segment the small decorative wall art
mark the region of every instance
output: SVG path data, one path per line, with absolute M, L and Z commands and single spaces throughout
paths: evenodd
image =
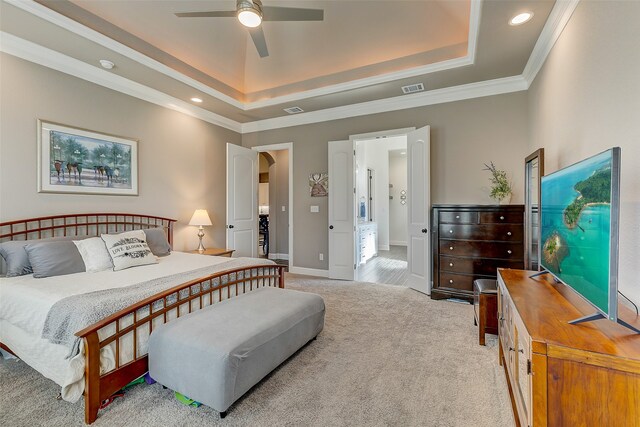
M 309 179 L 310 193 L 311 197 L 328 197 L 328 173 L 312 173 L 309 175 Z
M 88 194 L 115 195 L 138 195 L 138 156 L 137 147 L 138 141 L 44 121 L 38 119 L 38 192 Z

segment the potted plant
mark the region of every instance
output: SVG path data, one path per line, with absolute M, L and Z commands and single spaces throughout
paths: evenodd
M 490 193 L 490 197 L 496 200 L 500 204 L 503 199 L 510 198 L 512 192 L 511 185 L 508 180 L 506 172 L 502 170 L 498 170 L 491 161 L 489 165 L 485 164 L 485 170 L 491 172 L 492 176 L 490 179 L 492 185 Z

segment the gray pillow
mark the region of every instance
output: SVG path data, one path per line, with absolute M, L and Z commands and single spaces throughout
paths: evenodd
M 28 243 L 23 250 L 28 254 L 29 261 L 33 270 L 33 278 L 41 278 L 71 274 L 85 271 L 85 265 L 79 251 L 71 239 L 66 241 L 54 241 L 34 243 Z
M 49 242 L 69 240 L 74 239 L 83 239 L 73 236 L 62 236 L 58 237 L 30 240 L 19 240 L 0 243 L 0 254 L 4 259 L 7 265 L 7 269 L 6 276 L 9 277 L 19 276 L 33 273 L 27 254 L 24 249 L 27 244 L 43 242 Z
M 160 257 L 169 255 L 171 251 L 171 247 L 168 242 L 164 229 L 161 227 L 156 228 L 148 229 L 144 230 L 146 237 L 146 242 L 149 248 L 154 255 Z

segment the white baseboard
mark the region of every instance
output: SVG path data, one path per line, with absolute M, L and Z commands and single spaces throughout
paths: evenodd
M 329 277 L 329 272 L 328 270 L 316 269 L 300 267 L 289 267 L 289 272 L 297 274 L 301 274 L 306 275 L 322 277 Z
M 391 250 L 390 249 L 389 245 L 378 245 L 378 250 L 387 251 Z
M 405 241 L 390 241 L 389 244 L 395 246 L 407 246 L 407 242 Z
M 268 258 L 270 259 L 274 259 L 289 260 L 289 256 L 288 252 L 287 254 L 281 253 L 283 254 L 275 253 L 269 253 Z

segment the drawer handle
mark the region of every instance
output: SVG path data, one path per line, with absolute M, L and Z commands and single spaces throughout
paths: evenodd
M 504 220 L 505 219 L 504 216 L 500 216 L 500 220 Z
M 456 219 L 460 219 L 460 215 L 456 215 Z
M 515 349 L 513 347 L 509 347 L 508 350 L 511 352 L 515 352 Z
M 519 349 L 518 352 L 521 352 L 519 353 L 524 354 L 524 349 Z
M 507 231 L 507 235 L 510 236 L 513 234 L 509 231 L 508 233 Z
M 453 232 L 452 228 L 450 231 L 449 229 L 449 233 L 452 234 Z
M 508 254 L 512 254 L 512 251 L 510 250 L 507 251 Z
M 454 250 L 454 248 L 455 247 L 451 246 L 450 245 L 449 250 Z
M 455 265 L 453 263 L 449 263 L 449 266 L 452 267 Z
M 453 284 L 454 282 L 453 278 L 452 280 L 451 278 L 449 281 L 450 284 Z

